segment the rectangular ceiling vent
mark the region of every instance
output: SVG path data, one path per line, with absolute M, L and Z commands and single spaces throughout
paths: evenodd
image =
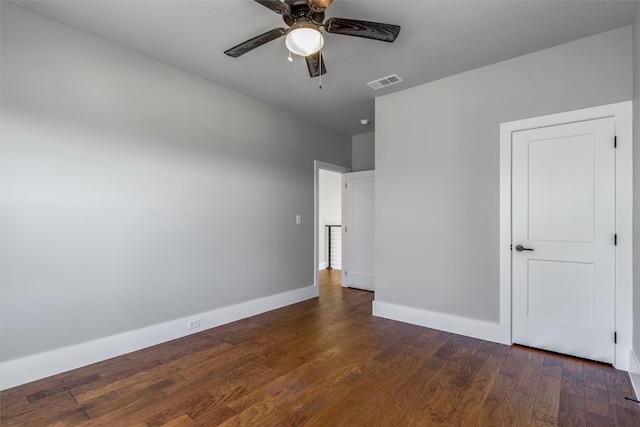
M 404 80 L 397 75 L 393 74 L 367 83 L 367 85 L 376 90 L 393 85 L 398 84 Z

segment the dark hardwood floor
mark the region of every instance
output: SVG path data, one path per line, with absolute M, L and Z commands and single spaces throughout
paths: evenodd
M 339 271 L 323 271 L 320 299 L 311 300 L 1 392 L 1 426 L 281 426 L 640 426 L 640 405 L 624 397 L 634 397 L 627 374 L 605 365 L 518 346 L 511 347 L 370 316 L 373 293 L 339 287 Z

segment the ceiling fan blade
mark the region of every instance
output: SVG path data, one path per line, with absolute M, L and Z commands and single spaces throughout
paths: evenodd
M 289 15 L 291 11 L 290 6 L 287 4 L 278 0 L 254 0 L 257 2 L 281 15 Z
M 325 9 L 329 7 L 333 0 L 309 0 L 309 6 L 313 11 L 317 12 L 321 12 L 325 10 Z
M 323 58 L 320 51 L 316 53 L 305 57 L 309 71 L 310 77 L 317 77 L 322 74 L 326 74 L 326 70 Z
M 328 33 L 332 33 L 360 37 L 390 42 L 394 41 L 398 35 L 401 27 L 397 25 L 340 18 L 329 18 L 324 25 L 325 29 Z
M 278 38 L 283 36 L 286 32 L 286 28 L 276 28 L 244 42 L 224 52 L 226 55 L 236 58 L 260 46 Z

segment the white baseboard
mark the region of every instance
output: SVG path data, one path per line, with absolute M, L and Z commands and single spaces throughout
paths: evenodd
M 635 392 L 636 398 L 640 397 L 640 362 L 638 358 L 633 349 L 630 351 L 629 370 L 629 374 L 631 381 L 633 387 Z
M 323 270 L 327 268 L 327 263 L 323 261 L 324 262 L 319 262 L 318 266 L 319 268 L 319 270 Z
M 318 296 L 318 289 L 314 286 L 302 288 L 194 315 L 156 325 L 111 336 L 22 358 L 0 363 L 0 390 L 6 389 L 101 361 L 145 348 L 255 315 L 313 298 Z M 188 320 L 200 319 L 201 326 L 191 330 L 187 329 Z
M 440 330 L 448 332 L 503 344 L 511 345 L 510 337 L 501 324 L 424 310 L 382 302 L 373 301 L 373 315 L 403 322 Z

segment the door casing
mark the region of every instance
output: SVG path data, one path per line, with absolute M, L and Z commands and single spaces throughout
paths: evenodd
M 632 292 L 633 282 L 633 165 L 632 148 L 633 142 L 632 121 L 632 101 L 618 103 L 503 123 L 500 126 L 500 236 L 499 240 L 500 308 L 500 326 L 502 341 L 512 344 L 512 310 L 511 221 L 512 132 L 608 117 L 614 117 L 617 141 L 616 160 L 616 231 L 618 238 L 616 249 L 615 324 L 617 335 L 614 364 L 617 369 L 628 370 L 632 346 L 633 322 Z

